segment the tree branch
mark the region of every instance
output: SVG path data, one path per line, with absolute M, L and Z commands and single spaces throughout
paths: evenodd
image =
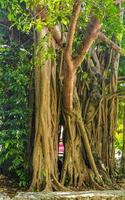
M 61 46 L 61 32 L 58 26 L 56 26 L 50 29 L 49 27 L 49 29 L 50 33 L 51 32 L 54 39 L 59 46 Z
M 92 49 L 91 54 L 92 52 L 92 57 L 94 61 L 96 64 L 96 69 L 98 72 L 99 74 L 100 72 L 101 67 L 99 59 L 95 50 L 96 49 Z
M 80 55 L 77 55 L 73 62 L 74 62 L 74 65 L 75 69 L 82 63 L 85 57 L 93 43 L 97 38 L 99 33 L 99 31 L 101 27 L 99 20 L 97 18 L 93 17 L 91 20 L 90 24 L 88 25 L 87 32 L 84 39 L 81 44 L 79 48 L 77 49 L 80 49 L 78 53 Z
M 72 17 L 71 17 L 69 29 L 67 37 L 66 47 L 65 51 L 70 54 L 72 54 L 72 48 L 74 37 L 76 30 L 77 23 L 80 13 L 82 1 L 80 0 L 75 0 L 74 6 L 73 9 Z
M 107 37 L 105 35 L 105 33 L 104 35 L 101 31 L 98 36 L 98 39 L 106 44 L 110 47 L 115 51 L 125 56 L 125 50 L 122 49 L 115 43 Z
M 118 77 L 117 83 L 124 83 L 125 81 L 125 76 L 122 76 Z M 106 78 L 105 81 L 106 84 L 109 84 L 110 82 L 110 78 Z

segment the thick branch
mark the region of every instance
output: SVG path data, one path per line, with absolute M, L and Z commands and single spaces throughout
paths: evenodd
M 91 51 L 92 55 L 92 57 L 94 61 L 96 64 L 96 70 L 99 74 L 100 73 L 101 65 L 100 67 L 100 62 L 96 52 L 95 49 L 92 49 L 92 53 Z
M 77 23 L 80 13 L 82 1 L 80 0 L 76 0 L 74 4 L 72 16 L 70 21 L 70 25 L 67 37 L 66 49 L 66 53 L 67 52 L 70 54 L 72 54 L 72 48 L 74 37 L 76 30 Z
M 87 32 L 84 39 L 82 43 L 78 49 L 80 49 L 78 53 L 79 54 L 74 60 L 74 67 L 77 68 L 83 61 L 85 57 L 93 43 L 97 38 L 99 33 L 99 31 L 101 27 L 99 20 L 97 18 L 93 17 L 91 20 L 90 24 L 88 25 Z
M 115 51 L 125 56 L 125 50 L 122 49 L 115 43 L 107 37 L 105 36 L 106 35 L 100 32 L 98 36 L 99 40 L 105 43 Z
M 58 45 L 59 47 L 61 44 L 61 32 L 58 26 L 56 26 L 51 29 L 48 30 L 52 33 L 52 35 L 55 41 Z

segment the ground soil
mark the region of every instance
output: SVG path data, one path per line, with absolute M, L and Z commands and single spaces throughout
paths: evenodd
M 12 198 L 13 197 L 14 197 L 18 190 L 20 193 L 20 191 L 24 191 L 24 190 L 19 188 L 13 180 L 14 179 L 11 179 L 1 174 L 0 175 L 0 193 L 5 194 Z

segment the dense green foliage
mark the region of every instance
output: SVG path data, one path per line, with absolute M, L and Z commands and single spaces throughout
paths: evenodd
M 26 32 L 29 32 L 31 28 L 35 24 L 38 30 L 45 26 L 49 26 L 51 27 L 57 24 L 59 24 L 63 25 L 67 27 L 69 19 L 70 18 L 74 0 L 34 0 L 33 1 L 29 0 L 14 0 L 10 2 L 9 0 L 6 1 L 2 0 L 0 2 L 0 7 L 4 10 L 6 10 L 8 19 L 13 22 L 13 26 L 15 25 L 20 29 Z M 116 34 L 118 39 L 122 36 L 121 35 L 122 31 L 124 31 L 124 27 L 120 20 L 119 15 L 119 10 L 117 4 L 114 3 L 114 0 L 104 0 L 106 1 L 95 0 L 97 1 L 89 0 L 83 2 L 83 8 L 81 12 L 80 23 L 80 27 L 83 28 L 85 27 L 89 20 L 91 15 L 96 15 L 101 20 L 104 31 L 108 33 L 109 35 Z M 45 8 L 47 14 L 46 16 L 46 20 L 43 20 L 42 22 L 33 15 L 34 11 L 38 5 Z M 124 1 L 121 6 L 124 7 Z M 114 26 L 115 28 L 115 33 L 114 30 Z
M 0 93 L 0 143 L 2 146 L 2 150 L 0 154 L 0 164 L 7 166 L 5 170 L 9 170 L 11 174 L 18 178 L 20 186 L 24 186 L 27 184 L 26 181 L 27 168 L 28 168 L 27 164 L 27 160 L 25 158 L 28 133 L 28 127 L 30 112 L 28 105 L 28 90 L 30 78 L 30 74 L 32 65 L 29 58 L 28 59 L 28 54 L 26 50 L 20 48 L 13 44 L 9 46 L 2 46 L 0 49 L 0 86 L 1 84 Z

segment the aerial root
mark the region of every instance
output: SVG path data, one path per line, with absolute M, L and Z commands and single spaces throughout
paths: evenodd
M 61 184 L 59 182 L 55 176 L 53 174 L 52 177 L 53 180 L 52 183 L 53 188 L 57 191 L 73 191 L 71 189 L 67 188 Z
M 104 190 L 104 187 L 98 184 L 94 179 L 94 175 L 92 171 L 89 171 L 89 176 L 92 183 L 94 187 L 94 189 L 103 190 Z

